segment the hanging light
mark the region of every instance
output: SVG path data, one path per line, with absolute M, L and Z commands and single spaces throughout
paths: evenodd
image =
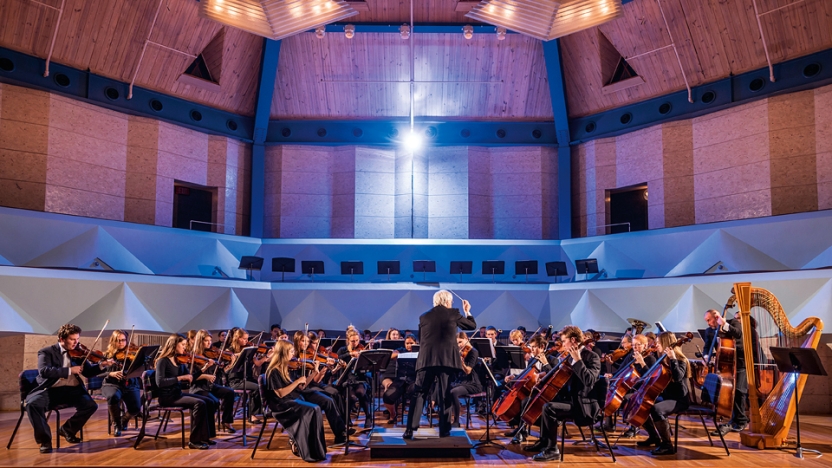
M 474 34 L 474 30 L 472 25 L 464 25 L 463 28 L 463 35 L 466 40 L 468 40 L 472 39 Z
M 565 0 L 561 1 L 547 0 L 482 0 L 479 4 L 464 15 L 472 19 L 497 26 L 501 26 L 544 41 L 550 40 L 599 25 L 623 15 L 622 0 Z
M 346 24 L 344 28 L 345 36 L 347 39 L 351 39 L 354 37 L 355 33 L 355 26 L 352 24 Z
M 315 30 L 315 34 L 318 39 L 322 39 L 326 36 L 326 31 L 325 26 L 318 26 Z
M 496 30 L 497 40 L 501 41 L 505 40 L 507 32 L 506 28 L 502 27 L 497 27 Z
M 410 26 L 406 24 L 404 24 L 399 28 L 400 34 L 402 39 L 405 40 L 409 39 L 410 35 Z

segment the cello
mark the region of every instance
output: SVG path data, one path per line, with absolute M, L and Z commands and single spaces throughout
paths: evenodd
M 643 425 L 657 399 L 672 380 L 672 375 L 670 367 L 666 360 L 667 355 L 663 354 L 638 382 L 640 386 L 622 408 L 622 419 L 625 424 L 639 427 Z M 678 347 L 694 338 L 692 332 L 687 332 L 684 337 L 678 339 L 671 347 Z
M 528 367 L 520 374 L 516 378 L 510 391 L 502 395 L 493 405 L 492 410 L 496 418 L 507 422 L 519 415 L 522 409 L 522 401 L 529 397 L 538 380 L 538 372 L 536 371 L 535 364 L 538 360 L 535 356 L 530 361 Z
M 704 377 L 702 387 L 702 401 L 708 401 L 714 404 L 717 415 L 724 418 L 731 418 L 733 410 L 737 364 L 736 359 L 736 344 L 733 338 L 720 338 L 718 334 L 713 338 L 711 349 L 707 355 L 711 356 L 712 364 L 708 364 L 708 372 Z M 722 318 L 725 319 L 726 311 L 734 305 L 730 302 L 723 308 Z
M 627 393 L 634 388 L 641 376 L 635 368 L 635 358 L 630 358 L 618 371 L 611 379 L 605 402 L 604 413 L 605 417 L 612 417 L 622 404 Z M 641 353 L 642 356 L 646 356 L 650 353 L 656 350 L 653 348 L 646 348 Z

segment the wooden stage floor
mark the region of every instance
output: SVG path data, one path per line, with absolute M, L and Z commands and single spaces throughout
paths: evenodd
M 19 414 L 15 412 L 0 413 L 0 466 L 100 466 L 121 467 L 144 466 L 152 467 L 261 466 L 309 466 L 289 452 L 286 436 L 278 430 L 271 449 L 266 449 L 264 439 L 253 461 L 249 458 L 254 440 L 250 439 L 248 447 L 243 447 L 239 441 L 223 442 L 228 436 L 221 434 L 217 446 L 205 451 L 181 449 L 178 425 L 175 420 L 170 423 L 166 440 L 145 438 L 138 450 L 134 450 L 128 436 L 136 434 L 137 430 L 126 431 L 124 437 L 116 439 L 106 434 L 106 406 L 100 403 L 98 411 L 85 429 L 86 442 L 76 445 L 67 444 L 62 440 L 62 450 L 41 456 L 33 439 L 31 426 L 25 416 L 11 450 L 4 449 Z M 646 450 L 636 448 L 634 439 L 623 439 L 616 451 L 617 466 L 628 467 L 728 467 L 832 466 L 832 416 L 803 416 L 801 433 L 803 446 L 822 451 L 824 456 L 818 459 L 810 455 L 804 460 L 797 459 L 791 451 L 766 450 L 762 451 L 740 446 L 738 434 L 727 435 L 731 457 L 726 457 L 717 437 L 715 447 L 710 447 L 700 421 L 683 420 L 679 423 L 686 427 L 679 434 L 679 453 L 674 457 L 654 458 Z M 491 448 L 474 450 L 471 458 L 466 460 L 444 459 L 371 460 L 368 451 L 354 448 L 345 457 L 343 448 L 331 449 L 326 460 L 317 465 L 361 467 L 411 466 L 429 468 L 440 466 L 471 466 L 475 465 L 504 466 L 522 463 L 536 464 L 516 445 L 508 445 L 508 439 L 501 436 L 507 429 L 502 423 L 492 434 L 499 435 L 498 441 L 505 444 L 506 450 Z M 573 446 L 567 438 L 565 463 L 581 467 L 612 466 L 608 453 L 600 454 L 588 446 Z M 484 422 L 476 416 L 468 435 L 475 443 L 484 432 Z M 148 422 L 148 429 L 155 432 L 156 422 Z M 259 426 L 248 430 L 256 436 Z M 327 438 L 331 444 L 332 438 L 327 425 Z M 578 430 L 571 430 L 572 435 L 578 435 Z M 558 462 L 550 462 L 542 465 L 553 465 Z M 266 432 L 265 440 L 271 428 L 271 424 Z M 54 417 L 49 421 L 54 428 Z M 69 414 L 61 414 L 64 420 Z

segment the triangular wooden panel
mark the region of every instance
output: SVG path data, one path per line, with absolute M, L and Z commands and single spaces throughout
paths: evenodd
M 602 92 L 606 94 L 612 93 L 644 83 L 644 79 L 638 75 L 636 71 L 628 64 L 626 60 L 605 35 L 599 29 L 597 30 L 601 75 L 601 82 L 603 83 Z
M 221 81 L 225 39 L 225 28 L 222 28 L 203 50 L 196 57 L 183 73 L 180 76 L 177 81 L 211 91 L 219 92 L 221 88 L 220 85 Z

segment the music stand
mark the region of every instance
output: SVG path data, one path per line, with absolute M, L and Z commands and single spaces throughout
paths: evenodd
M 495 359 L 496 355 L 493 343 L 489 338 L 470 338 L 470 343 L 479 352 L 479 359 L 482 363 L 486 371 L 486 376 L 491 379 L 492 384 L 486 383 L 486 427 L 485 438 L 471 447 L 475 449 L 482 446 L 492 446 L 501 449 L 505 449 L 505 446 L 493 441 L 490 436 L 492 408 L 493 391 L 491 385 L 496 386 L 497 382 L 493 374 L 490 369 L 483 360 L 485 358 Z
M 309 274 L 314 282 L 314 276 L 316 272 L 319 274 L 324 274 L 325 270 L 323 261 L 301 261 L 302 274 Z
M 420 345 L 416 344 L 415 344 L 411 346 L 411 352 L 418 353 L 420 350 Z
M 143 345 L 137 350 L 135 358 L 132 360 L 130 365 L 124 373 L 124 379 L 127 380 L 134 378 L 141 377 L 142 373 L 151 367 L 152 360 L 160 347 L 159 345 Z
M 404 347 L 404 340 L 385 340 L 381 340 L 380 349 L 395 350 L 399 349 Z
M 795 387 L 797 387 L 801 375 L 819 375 L 824 376 L 828 375 L 824 368 L 816 349 L 812 348 L 793 348 L 771 347 L 770 352 L 780 372 L 784 374 L 797 374 L 795 377 Z M 801 447 L 800 433 L 799 410 L 799 397 L 795 394 L 796 445 L 796 450 L 795 457 L 803 459 L 803 452 L 811 452 L 815 454 L 819 457 L 823 455 L 821 452 L 813 449 L 809 449 Z
M 285 273 L 288 272 L 292 273 L 295 272 L 295 259 L 293 258 L 277 257 L 272 259 L 272 272 L 282 272 L 282 277 L 281 281 L 285 283 Z
M 559 282 L 558 277 L 568 276 L 568 274 L 566 266 L 566 262 L 562 261 L 554 261 L 552 262 L 547 262 L 545 265 L 547 273 L 547 276 L 554 276 L 556 283 Z
M 582 259 L 575 261 L 576 269 L 576 274 L 584 274 L 586 280 L 589 273 L 593 273 L 594 274 L 599 272 L 598 267 L 597 259 Z
M 344 443 L 344 455 L 349 455 L 349 446 L 368 448 L 367 445 L 355 443 L 350 440 L 350 433 L 349 428 L 351 407 L 350 394 L 350 384 L 353 382 L 351 377 L 354 373 L 355 367 L 358 360 L 357 358 L 351 358 L 342 373 L 339 379 L 334 382 L 333 386 L 338 389 L 343 389 L 345 392 L 345 396 L 344 400 L 345 406 L 344 410 L 345 420 L 347 427 L 346 432 L 346 439 Z
M 252 280 L 253 276 L 252 271 L 256 270 L 261 271 L 264 261 L 263 257 L 251 256 L 243 256 L 240 261 L 239 269 L 243 269 L 247 271 L 247 279 Z
M 524 352 L 520 347 L 512 345 L 506 346 L 496 346 L 495 348 L 496 356 L 495 361 L 498 366 L 498 369 L 510 368 L 511 369 L 525 369 L 527 366 L 525 360 Z
M 229 375 L 234 373 L 238 373 L 242 372 L 244 382 L 248 380 L 248 361 L 252 359 L 257 350 L 257 347 L 247 347 L 242 350 L 233 367 L 227 371 Z M 242 426 L 242 431 L 241 435 L 230 437 L 225 441 L 241 438 L 244 448 L 247 444 L 247 439 L 246 428 L 249 415 L 248 414 L 248 390 L 243 389 L 240 403 L 243 409 Z
M 473 261 L 450 261 L 450 274 L 460 274 L 460 282 L 462 282 L 462 274 L 472 274 L 473 265 Z
M 370 409 L 371 426 L 375 428 L 375 388 L 378 381 L 378 374 L 381 370 L 386 369 L 390 362 L 392 355 L 392 350 L 388 349 L 374 349 L 359 352 L 358 361 L 356 365 L 355 373 L 370 373 L 372 381 L 370 387 L 371 391 L 370 400 Z
M 397 275 L 400 274 L 400 261 L 378 261 L 377 266 L 379 275 L 387 274 L 388 280 L 390 282 L 390 275 L 393 274 Z
M 505 267 L 505 261 L 482 261 L 482 273 L 487 275 L 489 271 L 492 275 L 492 281 L 494 284 L 495 280 L 494 278 L 496 274 L 504 275 Z
M 364 274 L 362 261 L 341 261 L 341 274 L 344 275 L 349 274 L 352 282 L 354 274 L 360 275 Z
M 426 272 L 432 272 L 432 273 L 436 272 L 436 265 L 435 261 L 421 261 L 413 261 L 413 272 L 423 272 L 423 282 L 426 278 Z
M 515 261 L 515 275 L 525 274 L 525 279 L 528 284 L 528 275 L 530 274 L 534 275 L 538 274 L 538 260 L 528 260 L 524 261 Z

